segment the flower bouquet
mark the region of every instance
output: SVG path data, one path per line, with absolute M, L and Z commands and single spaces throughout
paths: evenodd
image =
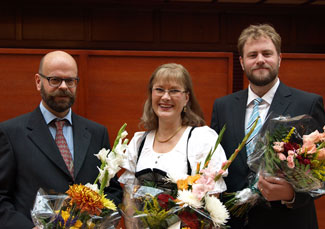
M 122 207 L 121 211 L 124 217 L 125 224 L 126 228 L 138 229 L 149 228 L 159 229 L 168 228 L 174 228 L 177 223 L 179 219 L 176 214 L 178 208 L 174 202 L 175 198 L 170 195 L 165 193 L 162 189 L 146 186 L 134 185 L 128 184 L 124 186 L 124 203 L 125 203 Z
M 225 126 L 220 133 L 213 149 L 211 149 L 204 161 L 197 164 L 196 174 L 192 176 L 180 177 L 180 174 L 167 174 L 166 183 L 175 184 L 175 191 L 169 192 L 170 195 L 159 189 L 141 186 L 138 188 L 133 188 L 126 198 L 133 199 L 134 208 L 131 220 L 136 219 L 144 224 L 138 228 L 189 228 L 193 229 L 204 228 L 221 228 L 226 227 L 226 223 L 229 218 L 229 214 L 226 208 L 217 197 L 213 191 L 216 184 L 238 154 L 245 144 L 256 125 L 257 119 L 252 128 L 232 155 L 227 161 L 223 163 L 222 167 L 218 172 L 214 163 L 210 163 L 212 157 L 218 146 L 221 141 L 225 128 Z M 133 229 L 135 224 L 133 220 Z M 135 198 L 139 196 L 142 198 Z
M 128 139 L 122 140 L 127 136 L 127 132 L 125 131 L 126 125 L 125 123 L 119 131 L 111 151 L 104 149 L 100 150 L 95 156 L 101 161 L 101 165 L 98 176 L 93 184 L 75 184 L 69 187 L 65 194 L 57 195 L 48 195 L 42 188 L 38 191 L 34 205 L 31 213 L 34 224 L 40 228 L 66 228 L 115 228 L 114 225 L 118 223 L 120 216 L 113 201 L 107 199 L 104 193 L 104 188 L 109 186 L 110 179 L 113 178 L 120 169 L 123 162 L 124 154 L 127 147 Z
M 314 197 L 324 194 L 325 168 L 325 133 L 319 133 L 315 121 L 309 115 L 303 115 L 292 118 L 282 116 L 269 119 L 263 127 L 258 141 L 254 151 L 248 159 L 248 165 L 257 175 L 252 178 L 252 186 L 236 193 L 231 200 L 226 203 L 233 215 L 242 216 L 245 210 L 249 209 L 259 200 L 261 196 L 256 186 L 258 175 L 261 172 L 267 175 L 284 178 L 291 184 L 296 192 L 307 192 Z

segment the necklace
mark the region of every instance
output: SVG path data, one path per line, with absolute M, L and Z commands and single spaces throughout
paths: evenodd
M 182 127 L 181 125 L 175 132 L 175 133 L 170 136 L 170 137 L 165 140 L 159 140 L 157 136 L 157 130 L 155 134 L 155 138 L 158 142 L 162 143 L 165 143 L 172 139 L 181 129 Z

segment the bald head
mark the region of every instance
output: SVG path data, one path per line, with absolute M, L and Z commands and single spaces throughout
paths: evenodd
M 78 73 L 77 64 L 74 58 L 69 54 L 63 51 L 54 51 L 46 54 L 41 60 L 39 68 L 39 72 L 44 74 L 46 75 L 50 72 L 54 70 L 60 70 L 64 71 L 68 69 L 74 72 L 73 76 L 77 76 Z
M 45 107 L 45 108 L 58 117 L 64 117 L 68 113 L 70 108 L 73 104 L 75 100 L 78 80 L 78 71 L 76 62 L 73 57 L 69 54 L 65 52 L 61 51 L 54 51 L 45 55 L 42 59 L 40 63 L 39 69 L 39 73 L 35 74 L 35 79 L 37 90 L 40 91 L 42 99 L 42 103 Z

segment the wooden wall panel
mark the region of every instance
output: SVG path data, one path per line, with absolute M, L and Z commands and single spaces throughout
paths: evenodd
M 79 75 L 81 80 L 78 86 L 76 102 L 72 108 L 76 113 L 103 124 L 108 128 L 112 143 L 119 128 L 124 122 L 128 123 L 128 131 L 131 138 L 135 131 L 139 130 L 138 125 L 142 112 L 144 102 L 146 98 L 146 87 L 150 77 L 155 68 L 162 64 L 172 62 L 183 64 L 189 71 L 192 76 L 195 92 L 204 112 L 208 125 L 210 122 L 213 102 L 215 98 L 228 94 L 232 92 L 232 53 L 226 53 L 157 52 L 115 51 L 74 50 L 66 50 L 74 56 L 79 66 Z M 0 82 L 0 95 L 3 102 L 0 105 L 0 122 L 35 109 L 41 100 L 35 86 L 34 76 L 37 72 L 40 59 L 43 55 L 52 50 L 0 49 L 0 62 L 8 64 L 0 66 L 0 76 L 4 78 Z
M 1 7 L 0 10 L 0 40 L 10 40 L 15 39 L 16 35 L 16 29 L 15 31 L 16 25 L 16 10 L 12 8 Z
M 324 27 L 325 19 L 323 15 L 313 14 L 307 14 L 305 15 L 296 15 L 296 20 L 295 20 L 298 26 L 296 28 L 296 42 L 297 46 L 306 46 L 315 47 L 315 50 L 320 46 L 324 47 L 325 35 L 325 31 Z M 324 54 L 324 51 L 315 51 L 317 52 L 323 52 Z M 310 23 L 311 20 L 314 23 Z
M 195 11 L 187 11 L 181 10 L 175 11 L 167 10 L 161 12 L 161 41 L 175 43 L 180 42 L 189 43 L 218 43 L 220 40 L 220 22 L 219 15 L 214 12 L 204 11 L 205 12 Z
M 82 0 L 76 4 L 72 1 L 47 1 L 31 0 L 25 3 L 16 4 L 7 1 L 0 9 L 0 47 L 7 48 L 48 48 L 81 49 L 114 50 L 202 51 L 217 52 L 236 52 L 236 42 L 241 31 L 250 24 L 267 23 L 273 24 L 282 37 L 283 41 L 283 52 L 303 53 L 325 53 L 325 30 L 323 30 L 325 5 L 300 5 L 264 4 L 223 4 L 218 1 L 206 2 L 160 1 L 131 1 L 97 0 Z
M 235 46 L 237 45 L 237 41 L 243 29 L 247 27 L 252 24 L 260 24 L 267 23 L 273 25 L 281 36 L 282 40 L 282 47 L 284 47 L 295 39 L 291 36 L 292 32 L 292 23 L 290 19 L 289 21 L 287 13 L 278 14 L 275 18 L 274 13 L 256 12 L 253 14 L 241 13 L 237 13 L 229 14 L 225 15 L 225 29 L 226 31 L 224 35 L 224 40 L 226 40 L 228 44 L 232 44 Z
M 139 130 L 138 125 L 141 116 L 144 103 L 147 96 L 146 86 L 153 71 L 161 64 L 174 62 L 179 63 L 185 66 L 191 74 L 196 95 L 205 114 L 207 123 L 210 123 L 213 102 L 215 98 L 231 93 L 232 83 L 232 54 L 226 53 L 197 53 L 175 52 L 108 52 L 110 53 L 92 51 L 89 55 L 88 62 L 88 70 L 89 80 L 87 90 L 88 94 L 86 116 L 108 126 L 111 133 L 115 133 L 124 122 L 128 122 L 128 130 L 132 136 L 134 132 Z
M 57 7 L 47 8 L 40 8 L 29 8 L 23 11 L 22 18 L 22 38 L 25 40 L 53 40 L 57 41 L 64 40 L 84 40 L 84 22 L 83 13 L 82 9 L 74 9 Z
M 3 121 L 7 119 L 12 118 L 21 113 L 26 112 L 32 111 L 37 105 L 40 101 L 40 96 L 36 89 L 36 85 L 35 83 L 34 76 L 38 68 L 39 62 L 42 56 L 38 54 L 16 54 L 0 53 L 0 96 L 1 100 L 0 105 L 0 121 Z
M 91 27 L 92 31 L 91 40 L 96 41 L 108 41 L 123 42 L 127 41 L 132 42 L 153 42 L 154 36 L 154 31 L 153 20 L 154 15 L 152 10 L 141 10 L 119 9 L 94 9 L 92 12 L 92 18 Z

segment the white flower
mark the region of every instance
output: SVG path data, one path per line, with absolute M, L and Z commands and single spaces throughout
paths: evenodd
M 99 193 L 99 189 L 97 184 L 93 184 L 87 183 L 85 186 L 89 188 L 98 193 Z
M 106 170 L 108 174 L 107 180 L 105 186 L 106 187 L 108 187 L 110 183 L 110 179 L 115 176 L 113 175 L 112 177 L 112 174 L 110 174 L 110 171 L 107 165 L 103 168 L 105 169 L 99 169 L 101 168 L 97 167 L 99 171 L 99 180 L 102 185 L 104 177 Z
M 168 172 L 166 179 L 165 177 L 164 179 L 169 182 L 177 184 L 177 181 L 180 180 L 184 180 L 189 176 L 186 174 L 180 174 L 174 171 L 170 171 L 172 172 Z
M 107 150 L 104 148 L 102 148 L 99 152 L 98 154 L 93 154 L 102 162 L 103 162 L 107 159 L 106 158 L 110 151 L 109 149 Z
M 229 213 L 226 208 L 217 197 L 207 195 L 205 198 L 205 209 L 209 212 L 212 219 L 215 225 L 225 225 L 225 224 L 229 218 Z
M 202 202 L 195 196 L 194 196 L 192 192 L 188 190 L 179 190 L 178 193 L 177 199 L 178 199 L 183 203 L 187 204 L 195 208 L 201 208 L 202 206 Z
M 123 139 L 128 135 L 127 131 L 124 130 L 121 134 L 121 139 Z
M 115 155 L 118 154 L 122 155 L 126 153 L 125 152 L 128 147 L 127 142 L 128 144 L 128 140 L 126 138 L 122 144 L 122 140 L 120 139 L 114 150 L 114 153 Z

